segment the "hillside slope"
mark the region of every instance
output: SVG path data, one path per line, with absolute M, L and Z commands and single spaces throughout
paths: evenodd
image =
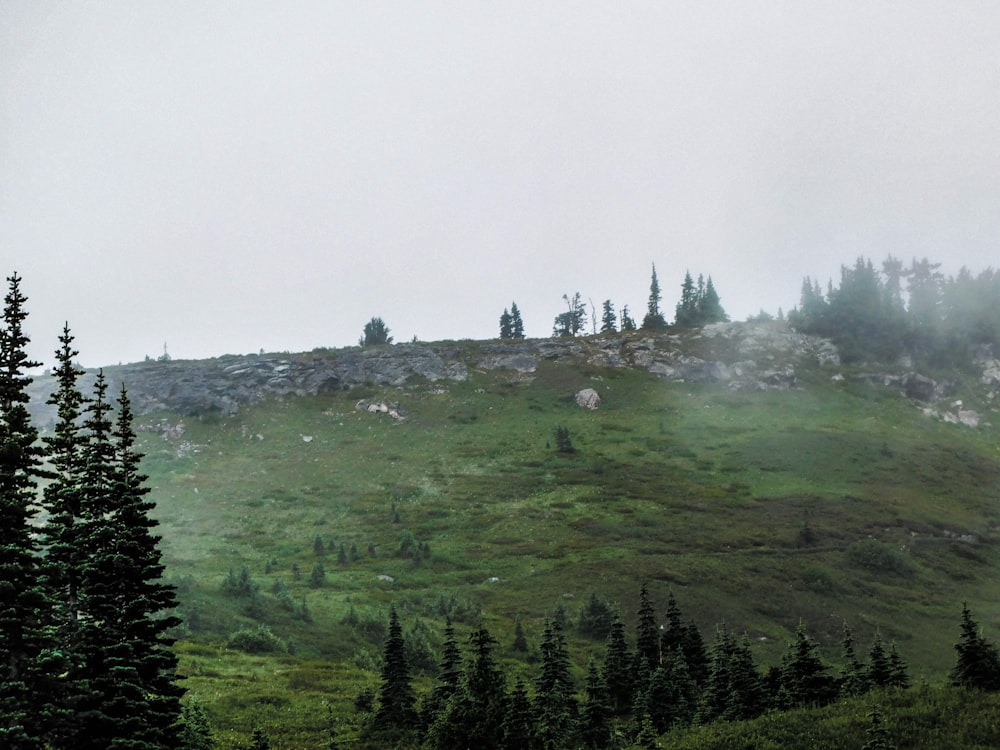
M 111 378 L 124 378 L 144 414 L 142 440 L 170 576 L 179 586 L 187 624 L 179 646 L 188 689 L 206 702 L 228 748 L 245 738 L 249 721 L 264 725 L 288 747 L 319 747 L 328 702 L 350 735 L 359 719 L 350 704 L 360 689 L 374 687 L 388 607 L 395 604 L 412 639 L 425 645 L 419 669 L 433 676 L 445 616 L 465 629 L 481 619 L 500 640 L 514 674 L 533 675 L 532 661 L 509 650 L 517 617 L 536 650 L 545 619 L 562 607 L 572 624 L 593 592 L 617 605 L 632 629 L 640 585 L 647 583 L 660 616 L 669 590 L 710 643 L 717 622 L 749 635 L 759 665 L 776 664 L 801 619 L 833 664 L 845 620 L 863 645 L 878 631 L 896 644 L 916 679 L 940 682 L 951 665 L 961 602 L 968 599 L 989 634 L 1000 626 L 1000 606 L 995 597 L 1000 469 L 988 384 L 955 376 L 947 384 L 910 372 L 874 372 L 841 367 L 829 343 L 800 336 L 778 325 L 725 325 L 683 334 L 513 343 L 471 342 L 111 367 Z M 265 624 L 293 653 L 249 654 L 226 646 L 234 631 Z M 604 646 L 571 630 L 571 649 L 579 671 Z M 600 393 L 599 409 L 582 409 L 573 396 L 586 387 Z M 554 428 L 566 427 L 575 452 L 556 451 Z M 976 412 L 976 428 L 938 417 Z M 246 587 L 224 590 L 245 565 Z M 400 420 L 364 404 L 391 404 Z

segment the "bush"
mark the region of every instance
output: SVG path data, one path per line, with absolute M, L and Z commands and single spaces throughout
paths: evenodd
M 255 628 L 242 628 L 232 633 L 226 641 L 226 647 L 252 654 L 267 653 L 287 653 L 287 645 L 265 625 L 259 625 Z
M 877 573 L 889 573 L 902 576 L 910 576 L 916 571 L 912 562 L 907 559 L 897 550 L 889 545 L 874 539 L 869 538 L 851 544 L 847 549 L 847 557 L 850 562 L 858 566 Z

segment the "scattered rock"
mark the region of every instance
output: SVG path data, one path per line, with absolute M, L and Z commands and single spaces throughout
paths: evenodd
M 601 403 L 601 398 L 597 391 L 591 388 L 587 388 L 578 392 L 575 397 L 576 402 L 580 407 L 592 410 L 598 409 Z

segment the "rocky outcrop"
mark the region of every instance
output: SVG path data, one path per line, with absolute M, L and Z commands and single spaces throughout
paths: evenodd
M 603 367 L 643 369 L 669 380 L 725 383 L 737 390 L 787 389 L 796 385 L 795 368 L 803 362 L 837 364 L 836 348 L 827 341 L 799 334 L 780 323 L 722 323 L 688 331 L 651 334 L 641 332 L 581 338 L 396 344 L 392 346 L 322 350 L 302 354 L 260 355 L 230 355 L 208 360 L 186 361 L 151 361 L 108 368 L 104 371 L 112 393 L 124 382 L 127 386 L 137 415 L 169 410 L 183 415 L 234 414 L 243 406 L 266 399 L 322 394 L 359 385 L 400 386 L 417 382 L 464 381 L 472 371 L 507 371 L 519 378 L 531 378 L 543 361 L 555 361 Z M 40 377 L 31 385 L 33 415 L 42 428 L 54 421 L 54 412 L 44 403 L 56 385 L 52 377 Z M 83 380 L 83 388 L 88 391 L 96 374 L 89 372 Z
M 599 408 L 601 403 L 601 398 L 597 391 L 591 388 L 587 388 L 576 393 L 575 398 L 576 403 L 581 407 L 591 410 L 595 410 Z

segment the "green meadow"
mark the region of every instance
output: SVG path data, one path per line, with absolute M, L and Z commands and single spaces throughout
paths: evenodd
M 798 367 L 798 387 L 785 391 L 733 393 L 723 384 L 670 383 L 643 371 L 544 361 L 533 374 L 471 370 L 467 381 L 411 382 L 403 387 L 362 386 L 325 395 L 261 402 L 230 416 L 144 415 L 143 425 L 184 422 L 184 436 L 168 440 L 152 429 L 139 433 L 170 580 L 178 587 L 185 622 L 177 644 L 185 687 L 205 705 L 222 748 L 238 748 L 260 726 L 279 748 L 324 748 L 332 725 L 346 747 L 358 735 L 365 716 L 355 705 L 358 696 L 377 688 L 389 606 L 397 607 L 408 640 L 417 693 L 432 687 L 446 616 L 461 634 L 482 621 L 499 640 L 507 674 L 533 680 L 544 620 L 562 610 L 569 622 L 569 644 L 581 690 L 588 656 L 602 656 L 604 644 L 581 636 L 573 626 L 584 603 L 595 593 L 619 608 L 632 634 L 640 587 L 645 583 L 660 616 L 671 590 L 686 617 L 694 619 L 710 646 L 718 623 L 749 637 L 758 666 L 775 666 L 802 621 L 830 664 L 839 667 L 839 640 L 846 620 L 863 652 L 877 629 L 900 650 L 915 685 L 933 692 L 952 667 L 962 601 L 967 601 L 991 640 L 1000 624 L 994 534 L 1000 511 L 1000 451 L 992 425 L 969 428 L 928 417 L 896 390 L 854 381 L 848 368 Z M 955 395 L 992 418 L 987 395 L 965 380 Z M 405 420 L 354 408 L 360 399 L 399 403 Z M 671 747 L 751 747 L 686 738 L 680 731 L 663 740 Z M 599 391 L 603 405 L 593 412 L 577 407 L 573 395 L 584 387 Z M 525 656 L 510 649 L 518 617 L 531 647 Z M 574 452 L 556 451 L 555 428 L 566 427 Z M 952 701 L 944 690 L 932 700 Z

